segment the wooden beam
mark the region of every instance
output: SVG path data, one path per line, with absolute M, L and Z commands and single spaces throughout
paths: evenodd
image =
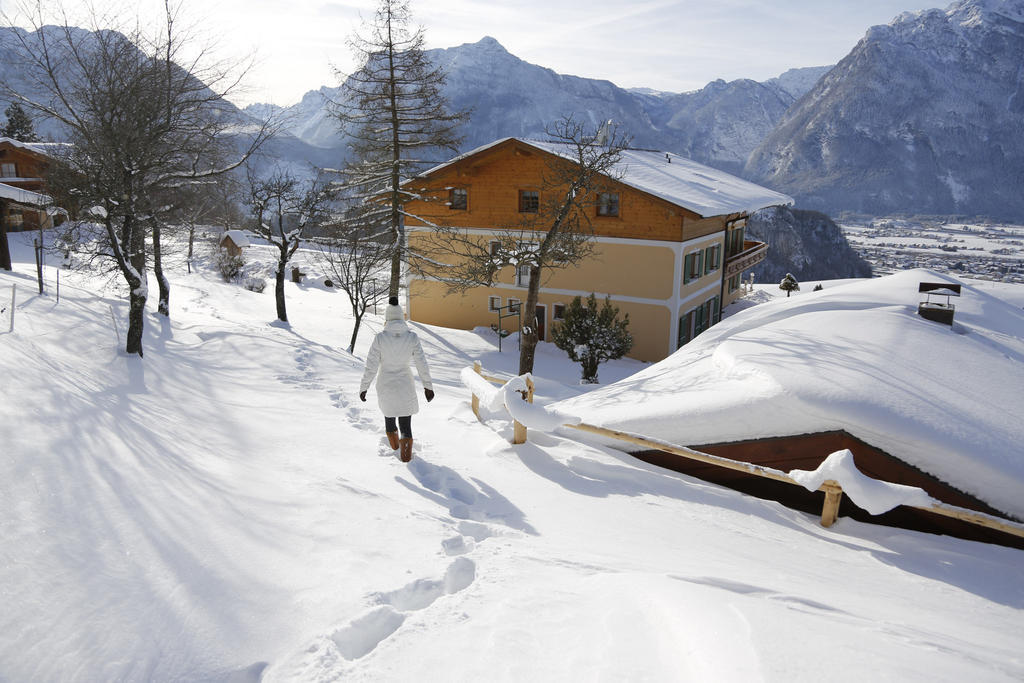
M 480 418 L 479 405 L 479 397 L 474 393 L 472 393 L 472 411 L 479 421 Z M 479 375 L 482 375 L 482 365 L 479 361 L 475 361 L 473 367 L 474 371 Z
M 620 431 L 595 426 L 584 423 L 565 425 L 566 427 L 642 446 L 648 449 L 658 450 L 726 468 L 786 483 L 801 486 L 784 472 L 775 469 L 704 453 L 688 448 L 662 441 Z
M 821 488 L 825 488 L 825 499 L 821 517 L 821 525 L 827 528 L 832 526 L 835 522 L 837 518 L 842 496 L 842 489 L 836 481 L 832 480 L 826 480 Z
M 1024 538 L 1024 524 L 1016 523 L 983 513 L 938 502 L 930 506 L 910 506 L 915 508 L 988 528 L 993 529 Z

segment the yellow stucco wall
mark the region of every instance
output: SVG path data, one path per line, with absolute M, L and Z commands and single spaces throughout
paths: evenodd
M 510 298 L 525 302 L 526 292 L 524 287 L 500 286 L 489 288 L 480 287 L 464 293 L 448 293 L 445 283 L 415 279 L 409 283 L 408 315 L 410 319 L 444 327 L 466 330 L 498 323 L 497 313 L 488 310 L 489 298 L 493 296 L 500 297 L 502 306 L 508 305 Z M 667 305 L 656 305 L 617 300 L 613 297 L 611 303 L 620 309 L 620 315 L 628 314 L 630 318 L 629 330 L 635 341 L 628 357 L 646 361 L 656 361 L 665 358 L 671 351 L 669 347 L 671 322 L 671 312 Z M 553 319 L 554 304 L 568 305 L 574 297 L 556 293 L 540 292 L 537 305 L 544 307 L 545 341 L 551 341 L 552 326 L 558 323 Z M 516 318 L 504 318 L 501 323 L 504 329 L 515 332 L 517 324 Z

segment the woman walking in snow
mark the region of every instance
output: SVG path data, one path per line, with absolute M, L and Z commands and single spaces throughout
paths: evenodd
M 367 391 L 375 377 L 379 405 L 385 416 L 385 429 L 389 444 L 395 450 L 400 450 L 400 457 L 403 462 L 409 462 L 412 457 L 412 447 L 411 416 L 417 412 L 419 407 L 409 361 L 415 363 L 428 403 L 434 398 L 429 370 L 419 338 L 405 323 L 403 312 L 396 297 L 391 297 L 386 310 L 384 329 L 376 335 L 367 355 L 365 368 L 360 387 L 360 399 L 365 402 Z

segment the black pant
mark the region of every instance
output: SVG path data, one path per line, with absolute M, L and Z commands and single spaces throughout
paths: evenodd
M 396 428 L 396 418 L 392 417 L 385 417 L 385 429 L 389 432 L 400 431 L 402 438 L 412 438 L 411 425 L 411 416 L 402 416 L 397 418 L 398 424 Z

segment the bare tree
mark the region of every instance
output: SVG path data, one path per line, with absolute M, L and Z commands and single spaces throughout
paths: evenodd
M 166 0 L 161 25 L 150 33 L 139 22 L 121 31 L 111 29 L 120 22 L 92 11 L 88 19 L 92 31 L 78 29 L 60 9 L 54 26 L 47 13 L 52 5 L 39 0 L 22 13 L 34 32 L 19 35 L 21 52 L 38 98 L 6 88 L 5 94 L 30 109 L 63 125 L 69 143 L 62 154 L 63 169 L 47 179 L 58 195 L 73 195 L 83 208 L 100 207 L 91 213 L 100 227 L 91 255 L 112 258 L 129 293 L 129 318 L 126 352 L 143 356 L 142 337 L 145 304 L 148 298 L 146 236 L 164 205 L 161 199 L 178 187 L 218 176 L 241 164 L 271 134 L 270 124 L 254 130 L 239 150 L 232 149 L 236 139 L 229 135 L 238 125 L 228 114 L 223 97 L 239 83 L 221 63 L 207 66 L 208 52 L 198 49 L 177 23 L 179 10 Z
M 371 204 L 376 213 L 369 222 L 384 225 L 390 237 L 391 263 L 389 290 L 391 296 L 398 296 L 405 240 L 404 205 L 413 196 L 401 184 L 422 169 L 432 154 L 436 156 L 443 150 L 455 152 L 461 140 L 457 135 L 457 126 L 469 116 L 467 112 L 450 113 L 442 91 L 445 73 L 430 63 L 423 51 L 424 33 L 422 28 L 410 29 L 411 15 L 405 0 L 380 0 L 373 22 L 367 28 L 368 35 L 353 37 L 351 44 L 361 68 L 344 80 L 340 97 L 331 110 L 351 140 L 352 160 L 343 171 L 345 185 Z
M 420 253 L 411 255 L 411 262 L 417 272 L 445 281 L 451 291 L 462 291 L 479 286 L 492 286 L 502 268 L 511 266 L 517 269 L 517 277 L 527 281 L 527 296 L 522 309 L 525 314 L 520 340 L 520 374 L 532 372 L 538 338 L 538 325 L 535 312 L 541 283 L 548 270 L 574 267 L 593 253 L 591 217 L 601 201 L 607 201 L 607 195 L 617 174 L 616 167 L 629 141 L 608 123 L 592 133 L 572 116 L 565 116 L 547 131 L 551 140 L 543 145 L 550 152 L 541 181 L 535 211 L 524 213 L 525 218 L 517 224 L 498 228 L 487 240 L 469 230 L 434 224 L 435 234 Z
M 302 181 L 287 171 L 277 169 L 267 178 L 259 178 L 252 169 L 247 169 L 248 203 L 255 221 L 252 231 L 278 248 L 275 294 L 278 320 L 287 322 L 284 287 L 287 264 L 301 244 L 303 231 L 306 227 L 321 221 L 327 214 L 332 196 L 331 189 L 318 180 Z
M 320 249 L 318 259 L 328 273 L 333 284 L 347 294 L 355 321 L 348 348 L 349 353 L 353 352 L 363 317 L 370 306 L 375 306 L 387 299 L 389 292 L 388 268 L 391 261 L 391 250 L 388 242 L 376 237 L 365 227 L 343 223 L 332 227 L 328 236 L 318 241 Z

